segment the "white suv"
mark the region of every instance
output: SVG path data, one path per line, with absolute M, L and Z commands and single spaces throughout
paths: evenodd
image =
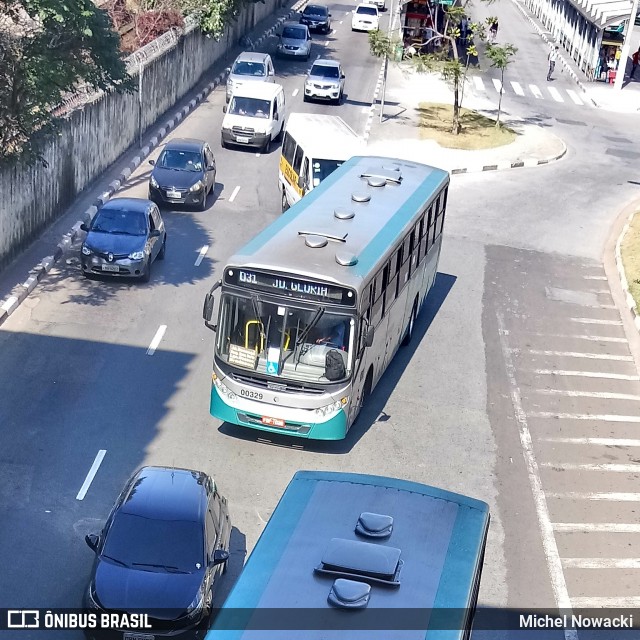
M 352 19 L 352 31 L 371 31 L 379 29 L 379 14 L 378 9 L 374 4 L 366 3 L 358 5 L 353 14 Z

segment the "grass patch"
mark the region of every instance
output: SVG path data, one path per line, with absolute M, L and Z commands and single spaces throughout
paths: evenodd
M 433 139 L 442 147 L 470 150 L 487 149 L 506 145 L 514 141 L 517 136 L 516 132 L 505 126 L 495 127 L 495 120 L 482 115 L 474 111 L 462 108 L 460 114 L 461 132 L 457 135 L 451 134 L 453 106 L 445 104 L 421 102 L 417 110 L 420 117 L 419 127 L 421 139 Z
M 636 212 L 631 222 L 628 230 L 620 247 L 622 260 L 631 295 L 632 295 L 636 305 L 636 310 L 640 310 L 640 216 L 640 212 Z

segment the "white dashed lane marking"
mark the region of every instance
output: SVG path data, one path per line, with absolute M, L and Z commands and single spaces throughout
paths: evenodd
M 524 96 L 525 95 L 523 90 L 521 86 L 518 82 L 512 81 L 511 80 L 511 85 L 515 93 L 520 96 Z
M 640 502 L 640 493 L 626 492 L 576 492 L 548 492 L 547 495 L 550 498 L 593 501 L 616 502 Z
M 233 202 L 235 199 L 240 189 L 240 186 L 236 186 L 228 200 L 229 202 Z
M 292 93 L 292 97 L 294 97 L 299 93 L 299 89 L 297 87 Z
M 83 500 L 92 482 L 96 475 L 101 463 L 104 458 L 106 454 L 106 450 L 99 450 L 89 471 L 82 486 L 81 487 L 76 497 L 77 500 Z
M 553 99 L 557 102 L 564 102 L 564 101 L 559 92 L 555 87 L 548 87 L 548 90 Z
M 499 93 L 503 92 L 503 88 L 502 85 L 501 80 L 493 78 L 492 81 L 496 91 Z
M 560 413 L 540 411 L 529 412 L 530 417 L 543 418 L 579 420 L 589 420 L 605 422 L 621 422 L 640 423 L 640 415 L 633 416 L 613 414 L 590 414 L 568 413 Z M 640 465 L 635 465 L 636 470 L 640 472 Z
M 625 400 L 640 401 L 640 395 L 634 394 L 615 393 L 605 392 L 578 391 L 574 390 L 557 389 L 535 389 L 533 392 L 544 395 L 554 395 L 572 397 L 581 397 L 596 398 L 616 400 Z
M 536 99 L 544 99 L 540 90 L 536 85 L 530 84 L 529 87 L 530 90 Z
M 533 372 L 540 375 L 550 375 L 583 377 L 592 378 L 600 378 L 620 380 L 636 381 L 640 380 L 640 377 L 636 375 L 631 375 L 611 373 L 588 371 L 556 370 L 557 369 L 535 369 Z
M 571 444 L 582 444 L 612 447 L 640 447 L 640 439 L 619 438 L 607 437 L 543 437 L 539 439 L 548 442 Z
M 152 356 L 155 352 L 159 345 L 167 329 L 167 325 L 161 325 L 158 329 L 154 337 L 151 342 L 149 347 L 146 352 L 146 355 Z
M 209 248 L 209 245 L 206 245 L 201 248 L 194 264 L 196 267 L 200 265 L 207 252 Z
M 534 355 L 581 358 L 620 361 L 625 361 L 632 362 L 634 357 L 630 356 L 607 354 L 589 353 L 578 352 L 560 351 L 547 350 L 529 349 L 528 352 Z
M 583 105 L 582 101 L 578 96 L 575 91 L 574 91 L 570 89 L 565 90 L 573 102 L 577 105 Z

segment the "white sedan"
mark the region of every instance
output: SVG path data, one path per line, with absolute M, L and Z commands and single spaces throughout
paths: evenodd
M 374 4 L 364 3 L 358 5 L 353 14 L 352 19 L 352 31 L 371 31 L 379 29 L 379 13 L 378 9 Z

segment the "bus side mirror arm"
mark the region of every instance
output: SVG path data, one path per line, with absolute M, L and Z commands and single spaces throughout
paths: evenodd
M 212 324 L 211 322 L 215 300 L 213 293 L 221 286 L 223 280 L 218 280 L 212 287 L 205 297 L 203 308 L 203 317 L 205 326 L 213 331 L 217 331 L 217 324 Z
M 365 336 L 365 347 L 371 347 L 373 344 L 375 331 L 373 326 L 370 326 L 367 330 L 367 332 Z

